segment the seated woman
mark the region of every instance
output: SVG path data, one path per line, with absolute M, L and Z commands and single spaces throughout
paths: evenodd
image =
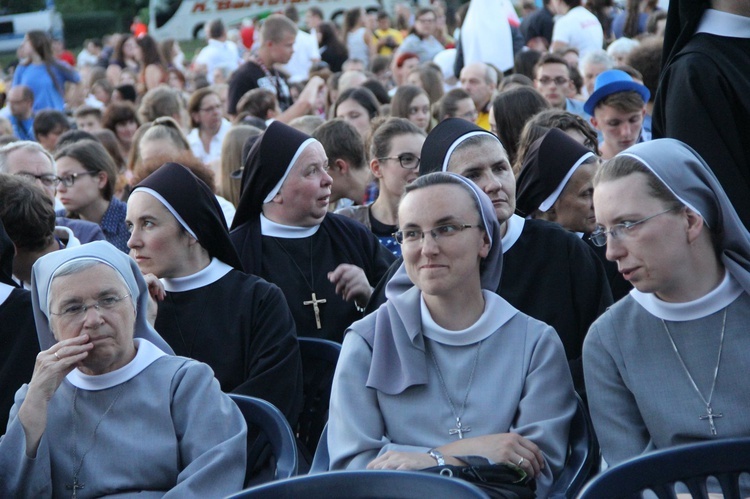
M 397 256 L 401 256 L 401 248 L 393 236 L 398 224 L 397 215 L 398 205 L 406 185 L 417 178 L 422 146 L 425 140 L 425 133 L 405 118 L 389 118 L 372 131 L 370 154 L 370 170 L 378 182 L 378 197 L 372 204 L 346 207 L 336 211 L 336 213 L 352 218 L 364 224 L 376 235 L 382 244 Z
M 246 464 L 247 429 L 242 415 L 230 398 L 222 393 L 211 369 L 203 363 L 172 355 L 171 349 L 146 322 L 148 288 L 135 262 L 108 243 L 99 241 L 43 256 L 33 267 L 32 299 L 40 347 L 32 380 L 17 391 L 6 434 L 0 439 L 0 497 L 59 497 L 81 493 L 89 497 L 135 494 L 145 497 L 218 497 L 242 489 Z
M 58 175 L 61 181 L 57 189 L 58 197 L 66 210 L 57 214 L 71 218 L 77 218 L 98 224 L 104 233 L 106 240 L 122 251 L 127 252 L 128 233 L 125 224 L 126 205 L 114 196 L 118 174 L 117 168 L 111 157 L 99 142 L 92 140 L 83 140 L 64 147 L 55 154 Z
M 331 469 L 424 469 L 441 463 L 460 464 L 474 455 L 492 463 L 508 462 L 521 467 L 536 480 L 538 497 L 544 497 L 565 462 L 569 425 L 576 406 L 572 380 L 560 339 L 552 328 L 516 310 L 493 291 L 498 288 L 502 264 L 500 227 L 491 201 L 474 183 L 455 174 L 439 172 L 420 177 L 408 186 L 399 208 L 400 228 L 396 238 L 402 243 L 404 263 L 388 286 L 410 286 L 406 292 L 393 294 L 376 312 L 353 324 L 345 337 L 333 384 L 328 435 Z
M 606 257 L 617 262 L 621 274 L 636 287 L 630 294 L 607 310 L 591 327 L 584 344 L 583 361 L 592 418 L 605 461 L 612 465 L 652 450 L 713 439 L 750 436 L 750 383 L 746 374 L 750 349 L 750 337 L 747 333 L 750 316 L 750 236 L 710 168 L 693 149 L 674 139 L 661 139 L 632 146 L 602 166 L 594 180 L 594 203 L 598 228 L 591 237 L 598 244 L 607 246 Z
M 272 402 L 286 415 L 291 425 L 295 423 L 302 404 L 302 371 L 294 321 L 283 294 L 277 287 L 255 276 L 244 274 L 217 203 L 209 187 L 184 166 L 176 163 L 166 163 L 135 186 L 128 201 L 126 222 L 131 234 L 128 243 L 133 257 L 144 274 L 152 274 L 161 279 L 165 292 L 154 292 L 160 299 L 154 327 L 178 354 L 205 362 L 213 369 L 223 391 L 259 397 Z
M 591 151 L 561 130 L 556 128 L 546 129 L 545 133 L 530 145 L 522 160 L 522 169 L 517 178 L 516 212 L 522 217 L 546 220 L 553 222 L 578 235 L 589 244 L 603 263 L 614 301 L 621 299 L 632 289 L 632 285 L 625 281 L 618 271 L 616 263 L 606 260 L 603 248 L 595 246 L 589 237 L 596 225 L 593 202 L 593 178 L 600 164 L 598 157 Z

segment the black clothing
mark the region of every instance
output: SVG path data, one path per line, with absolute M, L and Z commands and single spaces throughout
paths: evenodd
M 747 72 L 750 65 L 750 39 L 722 37 L 704 33 L 693 36 L 687 43 L 669 62 L 663 71 L 655 99 L 652 126 L 654 139 L 667 137 L 677 139 L 692 147 L 706 162 L 717 177 L 746 228 L 750 229 L 750 134 L 750 83 L 747 77 Z
M 545 7 L 543 7 L 523 19 L 520 26 L 520 30 L 524 38 L 525 44 L 531 40 L 538 37 L 544 38 L 547 42 L 547 46 L 551 45 L 554 23 L 554 19 L 553 14 Z
M 229 114 L 233 115 L 237 114 L 237 104 L 244 94 L 250 90 L 257 88 L 263 88 L 271 91 L 276 95 L 281 111 L 285 111 L 292 103 L 291 95 L 287 81 L 281 73 L 273 67 L 268 68 L 271 75 L 270 79 L 258 63 L 252 61 L 248 61 L 239 67 L 233 74 L 229 82 L 228 97 L 228 110 Z
M 6 299 L 0 302 L 0 434 L 4 434 L 9 414 L 14 401 L 15 392 L 25 383 L 30 381 L 40 348 L 35 326 L 30 293 L 18 287 L 12 277 L 12 266 L 15 249 L 1 222 L 0 223 L 0 292 L 12 288 Z
M 355 265 L 363 269 L 370 284 L 374 286 L 384 275 L 395 258 L 378 240 L 374 235 L 361 224 L 345 217 L 328 213 L 324 219 L 317 233 L 310 237 L 298 239 L 284 239 L 261 235 L 259 217 L 232 231 L 231 237 L 246 269 L 278 285 L 283 291 L 296 322 L 298 336 L 318 337 L 341 342 L 345 331 L 354 321 L 362 318 L 362 313 L 357 311 L 354 302 L 344 302 L 335 292 L 335 288 L 327 278 L 327 274 L 343 263 Z M 302 303 L 311 300 L 311 284 L 318 300 L 325 299 L 326 303 L 318 304 L 322 329 L 317 329 L 313 307 Z M 310 253 L 311 244 L 314 258 L 311 266 Z M 314 274 L 310 280 L 310 267 Z
M 22 289 L 14 289 L 6 300 L 0 306 L 0 434 L 4 434 L 9 414 L 14 401 L 15 392 L 24 384 L 31 380 L 37 355 L 40 351 L 33 315 L 30 292 Z
M 255 276 L 245 274 L 236 270 L 232 270 L 218 280 L 206 286 L 179 292 L 167 291 L 167 296 L 159 305 L 155 328 L 174 350 L 175 354 L 193 358 L 211 366 L 223 391 L 258 397 L 271 402 L 286 415 L 291 424 L 295 423 L 302 406 L 302 370 L 294 323 L 283 295 L 277 287 Z
M 335 47 L 323 46 L 320 48 L 321 60 L 327 63 L 331 71 L 335 73 L 340 72 L 343 64 L 348 58 L 348 53 L 344 47 L 343 50 L 339 50 Z

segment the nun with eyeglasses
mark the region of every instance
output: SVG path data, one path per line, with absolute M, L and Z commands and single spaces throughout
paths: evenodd
M 621 275 L 635 287 L 629 295 L 608 309 L 591 327 L 584 344 L 583 359 L 590 411 L 605 461 L 613 465 L 650 451 L 693 442 L 750 436 L 750 383 L 746 374 L 750 355 L 750 295 L 750 235 L 706 162 L 690 146 L 673 139 L 660 139 L 633 146 L 602 165 L 594 180 L 594 203 L 597 227 L 591 237 L 596 244 L 606 245 L 606 257 L 617 263 Z M 742 496 L 750 494 L 746 486 Z

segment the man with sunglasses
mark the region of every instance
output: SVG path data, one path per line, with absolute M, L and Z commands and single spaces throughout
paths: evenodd
M 55 202 L 56 189 L 61 180 L 56 174 L 56 168 L 54 160 L 50 154 L 39 143 L 28 141 L 16 141 L 0 148 L 0 173 L 6 173 L 26 178 L 41 187 L 51 200 Z M 55 218 L 55 227 L 66 227 L 70 229 L 77 240 L 82 244 L 97 240 L 106 240 L 99 225 L 82 220 L 76 220 L 60 216 Z M 5 202 L 1 198 L 0 202 Z

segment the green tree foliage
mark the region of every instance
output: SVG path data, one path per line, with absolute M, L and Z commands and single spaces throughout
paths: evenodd
M 45 0 L 0 0 L 0 15 L 14 14 L 19 13 L 31 12 L 45 9 Z
M 119 12 L 121 15 L 131 17 L 136 15 L 140 9 L 148 6 L 148 0 L 55 0 L 56 9 L 64 15 L 67 14 L 84 12 L 101 11 L 106 10 Z

